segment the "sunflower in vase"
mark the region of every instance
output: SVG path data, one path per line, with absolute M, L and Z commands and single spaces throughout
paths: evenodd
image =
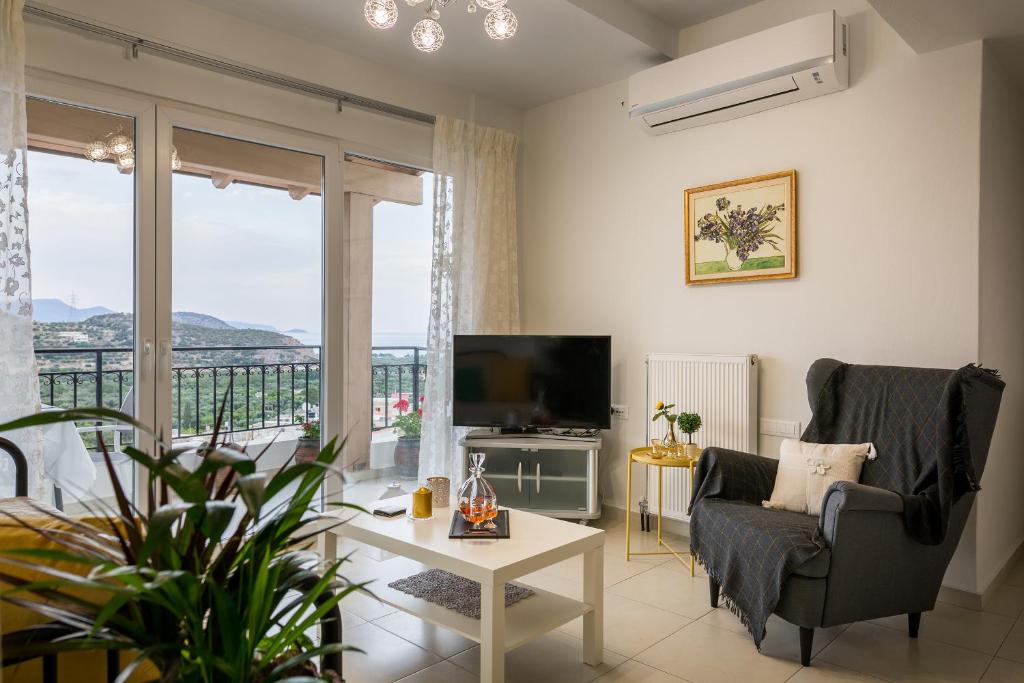
M 675 426 L 678 418 L 678 414 L 672 412 L 676 404 L 666 404 L 660 400 L 655 403 L 656 411 L 652 418 L 652 422 L 656 422 L 660 419 L 664 419 L 667 423 L 667 427 L 665 435 L 660 441 L 660 445 L 664 453 L 671 454 L 675 452 L 678 442 L 676 437 Z M 655 452 L 658 452 L 659 442 L 653 442 Z

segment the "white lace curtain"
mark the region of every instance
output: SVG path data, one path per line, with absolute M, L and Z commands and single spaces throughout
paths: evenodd
M 519 330 L 516 195 L 518 137 L 506 131 L 480 126 L 470 122 L 439 116 L 435 126 L 433 158 L 435 177 L 431 308 L 429 325 L 424 416 L 419 473 L 421 479 L 430 476 L 445 476 L 460 482 L 458 435 L 452 427 L 452 339 L 454 334 L 516 334 Z
M 26 166 L 27 146 L 25 90 L 25 48 L 22 12 L 24 0 L 0 0 L 0 423 L 39 411 L 38 377 L 33 353 L 31 279 L 29 251 Z M 38 430 L 22 430 L 15 434 L 0 433 L 15 442 L 25 454 L 29 464 L 29 495 L 42 500 L 49 500 L 43 482 L 43 456 Z M 0 495 L 9 495 L 13 491 L 14 471 L 11 459 L 0 453 Z

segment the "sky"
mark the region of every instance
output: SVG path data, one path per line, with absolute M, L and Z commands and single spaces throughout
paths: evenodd
M 237 184 L 219 191 L 207 178 L 174 175 L 172 205 L 172 310 L 205 313 L 226 320 L 272 325 L 282 331 L 298 328 L 317 335 L 321 326 L 321 198 L 311 195 L 296 202 L 285 191 Z M 29 224 L 34 298 L 58 298 L 68 303 L 73 292 L 77 307 L 103 306 L 121 312 L 131 311 L 133 275 L 133 176 L 119 174 L 113 166 L 77 158 L 29 152 Z M 383 202 L 374 208 L 373 334 L 387 344 L 403 337 L 425 337 L 428 316 L 432 230 L 432 175 L 424 176 L 424 203 L 416 207 Z

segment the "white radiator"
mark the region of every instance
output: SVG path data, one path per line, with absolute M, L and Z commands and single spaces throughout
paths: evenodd
M 664 419 L 652 423 L 649 416 L 654 414 L 657 400 L 676 405 L 672 412 L 696 412 L 702 417 L 702 428 L 694 433 L 694 442 L 701 447 L 714 446 L 755 453 L 757 449 L 757 355 L 650 354 L 647 358 L 647 393 L 648 439 L 664 437 L 667 426 Z M 688 521 L 687 511 L 692 485 L 688 469 L 666 469 L 663 474 L 663 512 L 666 517 Z M 657 468 L 650 467 L 648 474 L 648 498 L 653 512 L 657 510 Z M 677 438 L 685 443 L 686 436 L 676 428 Z

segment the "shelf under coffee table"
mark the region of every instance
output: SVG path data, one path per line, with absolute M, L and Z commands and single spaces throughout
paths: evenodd
M 601 664 L 603 652 L 603 531 L 518 510 L 509 510 L 511 538 L 496 540 L 452 540 L 447 537 L 453 508 L 443 508 L 431 520 L 415 521 L 403 517 L 388 519 L 343 511 L 332 514 L 352 520 L 326 533 L 326 556 L 336 557 L 337 537 L 350 538 L 398 555 L 369 569 L 344 573 L 347 579 L 359 582 L 373 580 L 368 588 L 384 603 L 481 644 L 481 681 L 497 683 L 504 680 L 504 653 L 583 615 L 584 623 L 584 660 L 591 665 Z M 475 619 L 389 587 L 388 583 L 430 568 L 442 569 L 481 583 L 481 619 Z M 581 554 L 583 558 L 583 601 L 577 600 L 530 586 L 536 594 L 506 608 L 504 604 L 504 583 Z

